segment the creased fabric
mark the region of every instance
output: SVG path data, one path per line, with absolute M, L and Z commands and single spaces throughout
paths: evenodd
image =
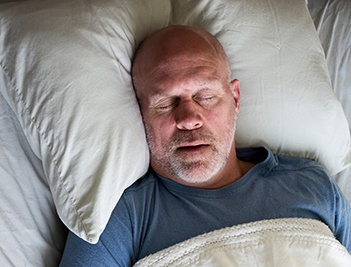
M 264 267 L 281 266 L 291 267 L 330 266 L 338 267 L 351 266 L 351 256 L 347 251 L 334 237 L 332 233 L 326 225 L 316 220 L 296 218 L 283 219 L 265 220 L 231 227 L 218 230 L 202 235 L 195 237 L 149 256 L 141 260 L 134 265 L 135 267 L 156 266 L 226 266 L 235 266 L 245 267 L 260 266 Z

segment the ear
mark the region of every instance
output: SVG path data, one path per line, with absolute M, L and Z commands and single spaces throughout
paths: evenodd
M 239 111 L 240 107 L 240 84 L 239 80 L 235 79 L 230 82 L 230 87 L 234 98 L 235 104 L 237 111 Z

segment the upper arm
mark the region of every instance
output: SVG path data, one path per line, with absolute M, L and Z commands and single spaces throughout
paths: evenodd
M 64 253 L 60 265 L 61 267 L 70 266 L 68 267 L 77 266 L 131 266 L 133 261 L 135 260 L 134 251 L 132 224 L 127 207 L 123 201 L 120 200 L 113 212 L 110 219 L 97 244 L 91 244 L 83 240 L 70 232 L 67 239 Z

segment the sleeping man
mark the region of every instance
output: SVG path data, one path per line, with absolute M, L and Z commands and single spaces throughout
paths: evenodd
M 97 244 L 89 244 L 70 233 L 67 242 L 61 266 L 130 266 L 143 257 L 195 236 L 221 228 L 265 219 L 286 218 L 310 218 L 325 222 L 339 241 L 351 252 L 351 209 L 349 203 L 342 195 L 335 183 L 318 164 L 310 160 L 274 155 L 269 149 L 262 147 L 242 148 L 238 149 L 235 145 L 235 128 L 240 106 L 240 85 L 238 80 L 232 79 L 225 53 L 219 42 L 208 33 L 194 28 L 183 26 L 170 26 L 154 33 L 145 40 L 139 48 L 134 59 L 132 72 L 134 85 L 144 122 L 151 156 L 150 168 L 147 174 L 126 190 L 114 210 L 108 223 Z

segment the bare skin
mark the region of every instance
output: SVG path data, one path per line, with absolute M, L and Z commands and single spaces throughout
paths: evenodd
M 184 185 L 200 188 L 213 189 L 225 186 L 241 178 L 254 164 L 242 161 L 237 158 L 234 139 L 236 122 L 240 106 L 240 85 L 238 79 L 231 80 L 227 61 L 221 47 L 213 37 L 202 31 L 183 26 L 172 26 L 156 32 L 146 39 L 136 55 L 133 66 L 133 79 L 145 126 L 151 157 L 151 166 L 159 175 Z

